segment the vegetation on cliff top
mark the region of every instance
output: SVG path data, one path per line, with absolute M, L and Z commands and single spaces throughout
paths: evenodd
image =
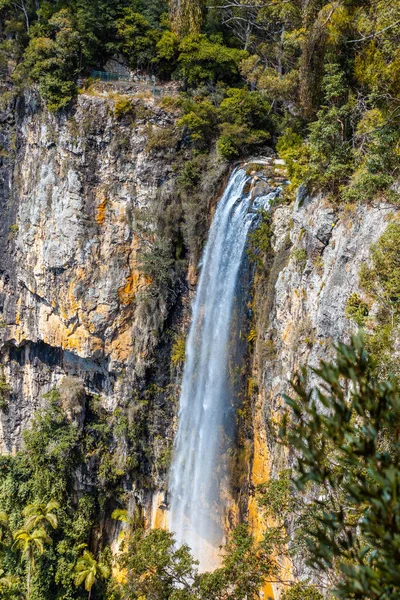
M 219 137 L 218 148 L 227 159 L 248 153 L 269 140 L 287 161 L 293 184 L 305 183 L 311 190 L 322 191 L 349 201 L 379 198 L 396 203 L 399 198 L 396 184 L 399 171 L 400 2 L 341 0 L 334 3 L 324 0 L 302 3 L 295 0 L 246 0 L 180 1 L 116 0 L 111 3 L 104 0 L 62 0 L 55 3 L 48 0 L 2 0 L 0 4 L 0 68 L 3 78 L 21 87 L 36 82 L 50 110 L 57 110 L 68 105 L 77 93 L 77 78 L 87 76 L 92 68 L 101 68 L 109 57 L 120 55 L 131 68 L 155 74 L 162 80 L 175 79 L 180 81 L 187 100 L 182 123 L 194 144 L 201 147 L 205 139 Z

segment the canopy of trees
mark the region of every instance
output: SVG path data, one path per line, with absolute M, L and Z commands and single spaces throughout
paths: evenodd
M 380 198 L 390 202 L 398 202 L 397 180 L 399 169 L 399 113 L 400 75 L 399 70 L 400 2 L 341 0 L 334 2 L 315 0 L 304 3 L 297 0 L 217 0 L 188 2 L 184 0 L 117 0 L 110 2 L 103 0 L 0 0 L 0 72 L 18 86 L 37 84 L 49 108 L 56 111 L 68 105 L 77 93 L 77 79 L 88 74 L 91 68 L 101 68 L 109 57 L 121 54 L 132 69 L 140 69 L 163 78 L 176 78 L 190 97 L 209 101 L 216 107 L 230 98 L 231 112 L 239 112 L 238 118 L 230 118 L 219 133 L 223 138 L 219 144 L 220 151 L 228 158 L 249 152 L 269 138 L 269 144 L 277 144 L 283 158 L 287 159 L 293 184 L 306 183 L 311 190 L 319 190 L 346 201 Z M 256 91 L 264 98 L 262 124 L 242 124 L 240 113 L 245 90 Z M 233 85 L 237 90 L 228 94 Z

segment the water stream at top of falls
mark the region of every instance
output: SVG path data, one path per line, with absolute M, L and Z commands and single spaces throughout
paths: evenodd
M 186 355 L 179 406 L 178 426 L 169 481 L 170 528 L 175 534 L 177 545 L 187 544 L 198 561 L 200 570 L 212 570 L 218 563 L 218 549 L 224 540 L 224 522 L 228 502 L 226 489 L 229 484 L 229 448 L 232 444 L 237 403 L 232 375 L 236 344 L 240 345 L 240 308 L 244 297 L 243 267 L 246 262 L 246 244 L 248 235 L 260 207 L 268 203 L 269 195 L 253 200 L 249 184 L 251 179 L 243 169 L 238 169 L 231 176 L 224 193 L 217 206 L 202 258 L 200 278 L 192 309 L 192 320 L 186 346 Z

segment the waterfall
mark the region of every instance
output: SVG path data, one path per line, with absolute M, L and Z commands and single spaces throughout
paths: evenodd
M 227 506 L 226 481 L 229 477 L 229 446 L 234 434 L 235 410 L 237 403 L 232 376 L 232 357 L 237 352 L 235 346 L 240 345 L 238 315 L 242 302 L 243 269 L 246 262 L 246 244 L 248 233 L 257 215 L 257 210 L 270 196 L 253 201 L 250 186 L 251 179 L 243 169 L 238 169 L 232 175 L 216 210 L 202 259 L 200 279 L 192 310 L 192 320 L 186 346 L 186 354 L 179 408 L 178 425 L 170 476 L 169 492 L 170 506 L 170 529 L 175 533 L 177 545 L 188 544 L 203 571 L 215 569 L 219 547 L 224 540 L 224 517 Z

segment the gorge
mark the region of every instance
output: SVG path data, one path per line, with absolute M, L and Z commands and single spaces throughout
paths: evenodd
M 4 0 L 0 2 L 0 600 L 186 600 L 390 600 L 400 596 L 398 539 L 400 535 L 400 253 L 399 2 L 259 0 L 152 0 Z

